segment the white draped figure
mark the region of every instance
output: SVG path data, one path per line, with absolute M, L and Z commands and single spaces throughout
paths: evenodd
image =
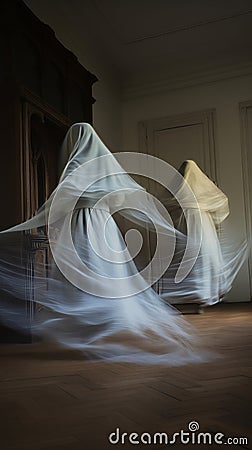
M 229 214 L 229 206 L 227 197 L 202 171 L 195 162 L 191 160 L 187 160 L 181 165 L 179 172 L 183 175 L 184 180 L 178 190 L 177 195 L 183 205 L 183 211 L 180 207 L 172 205 L 172 201 L 166 203 L 171 209 L 175 227 L 186 235 L 189 232 L 201 241 L 199 254 L 191 271 L 185 279 L 181 283 L 176 286 L 169 275 L 169 270 L 164 276 L 162 282 L 162 289 L 161 297 L 166 298 L 172 302 L 177 304 L 182 303 L 195 302 L 201 305 L 211 305 L 218 302 L 230 291 L 233 281 L 243 262 L 246 254 L 246 245 L 244 244 L 240 247 L 238 251 L 231 248 L 223 239 L 220 226 Z M 185 190 L 185 186 L 189 186 L 195 197 L 198 208 L 195 209 L 195 203 L 192 203 Z M 172 264 L 175 266 L 178 261 L 178 254 Z

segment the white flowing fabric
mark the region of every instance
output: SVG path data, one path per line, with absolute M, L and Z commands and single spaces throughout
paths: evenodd
M 184 242 L 184 236 L 180 233 L 161 215 L 151 198 L 147 197 L 146 191 L 125 172 L 102 142 L 91 126 L 87 124 L 74 124 L 68 132 L 62 147 L 63 162 L 70 155 L 60 179 L 59 185 L 42 208 L 33 218 L 2 233 L 2 238 L 6 239 L 15 232 L 41 227 L 49 223 L 48 231 L 52 252 L 57 264 L 52 260 L 48 265 L 46 277 L 38 274 L 38 269 L 32 274 L 34 282 L 33 288 L 35 300 L 42 306 L 31 326 L 33 332 L 71 347 L 79 349 L 87 355 L 110 360 L 176 365 L 195 360 L 200 360 L 205 357 L 196 350 L 196 342 L 191 329 L 175 310 L 164 302 L 150 286 L 149 276 L 143 277 L 138 272 L 117 225 L 111 214 L 115 210 L 125 207 L 124 214 L 139 224 L 149 223 L 151 229 L 153 216 L 155 225 L 160 229 L 161 238 L 166 244 L 167 259 L 170 260 L 170 249 L 174 250 L 174 236 Z M 17 257 L 7 260 L 1 259 L 1 279 L 4 290 L 20 301 L 26 300 L 27 288 L 25 283 L 26 269 L 20 265 Z M 2 303 L 1 312 L 9 326 L 25 327 L 19 314 L 19 308 L 7 302 Z
M 221 235 L 220 225 L 226 218 L 229 214 L 228 198 L 201 170 L 194 161 L 188 160 L 184 162 L 179 170 L 184 175 L 184 180 L 177 194 L 180 199 L 184 199 L 183 203 L 184 207 L 183 211 L 179 208 L 172 205 L 168 200 L 167 204 L 173 211 L 173 218 L 176 228 L 185 234 L 192 229 L 196 239 L 201 235 L 201 243 L 199 255 L 191 271 L 178 287 L 176 288 L 171 278 L 167 272 L 162 279 L 160 290 L 161 297 L 176 303 L 196 302 L 202 305 L 211 305 L 218 302 L 230 291 L 233 281 L 246 257 L 246 244 L 241 245 L 238 250 L 233 248 L 225 242 Z M 187 184 L 194 194 L 201 214 L 195 211 L 195 205 L 188 201 L 188 197 L 184 190 Z

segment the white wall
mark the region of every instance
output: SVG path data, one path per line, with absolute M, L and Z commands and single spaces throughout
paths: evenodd
M 94 127 L 111 150 L 116 151 L 121 147 L 121 112 L 120 91 L 116 74 L 109 60 L 104 55 L 98 45 L 96 40 L 95 31 L 88 22 L 88 14 L 84 19 L 80 18 L 80 25 L 76 26 L 71 15 L 71 11 L 75 12 L 71 6 L 71 2 L 66 2 L 63 0 L 25 0 L 26 4 L 39 19 L 50 26 L 54 31 L 58 40 L 76 55 L 80 63 L 88 70 L 97 76 L 98 80 L 93 87 L 93 95 L 96 100 L 93 111 Z
M 122 110 L 122 133 L 123 151 L 139 151 L 138 125 L 139 121 L 153 119 L 212 108 L 216 108 L 217 132 L 217 158 L 218 184 L 229 197 L 231 214 L 225 223 L 225 227 L 231 242 L 241 242 L 246 236 L 243 183 L 242 172 L 241 140 L 240 129 L 239 102 L 252 100 L 252 75 L 214 82 L 207 84 L 161 92 L 157 94 L 141 96 L 124 100 Z M 237 279 L 229 297 L 229 301 L 245 301 L 250 299 L 248 269 L 246 263 Z

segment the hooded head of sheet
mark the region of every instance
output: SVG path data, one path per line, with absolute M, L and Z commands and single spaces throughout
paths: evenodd
M 185 160 L 179 169 L 179 171 L 183 176 L 185 181 L 182 185 L 179 194 L 183 198 L 183 193 L 186 185 L 190 187 L 197 201 L 198 206 L 201 211 L 206 211 L 210 213 L 215 224 L 220 224 L 229 214 L 228 198 L 203 172 L 193 160 Z M 195 207 L 189 203 L 187 205 L 188 208 Z M 188 194 L 184 194 L 189 200 Z
M 53 191 L 49 198 L 34 216 L 34 217 L 6 231 L 20 231 L 40 227 L 48 224 L 48 216 L 53 201 L 57 194 L 57 203 L 54 201 L 54 208 L 53 217 L 57 220 L 70 213 L 79 201 L 77 207 L 93 207 L 95 203 L 109 193 L 115 193 L 114 197 L 110 200 L 110 204 L 117 200 L 117 202 L 122 203 L 124 196 L 123 189 L 129 194 L 140 190 L 144 193 L 144 189 L 139 185 L 126 173 L 103 143 L 95 131 L 89 124 L 83 123 L 78 123 L 71 126 L 67 133 L 62 146 L 59 164 L 61 169 L 63 169 L 57 188 Z M 105 207 L 105 199 L 103 203 L 100 207 Z

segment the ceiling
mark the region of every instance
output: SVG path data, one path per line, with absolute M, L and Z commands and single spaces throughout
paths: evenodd
M 98 50 L 97 57 L 101 59 L 116 72 L 118 78 L 124 86 L 134 85 L 143 81 L 150 82 L 158 78 L 175 77 L 183 74 L 195 72 L 233 64 L 250 62 L 252 53 L 252 0 L 246 0 L 73 0 L 51 1 L 52 8 L 57 4 L 57 12 L 68 17 L 73 29 L 85 39 L 89 38 Z M 38 2 L 43 0 L 30 0 L 29 4 Z

